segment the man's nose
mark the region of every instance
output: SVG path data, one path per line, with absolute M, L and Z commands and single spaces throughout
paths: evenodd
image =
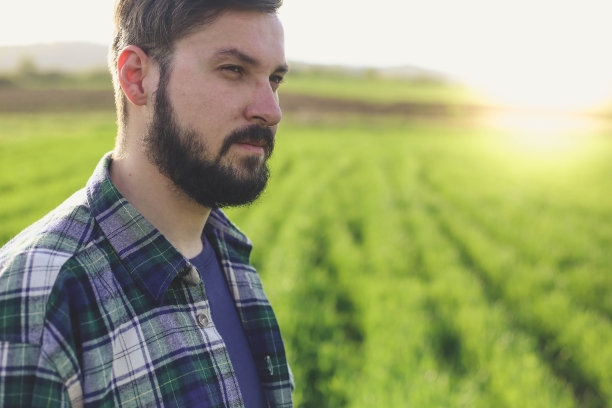
M 274 126 L 278 124 L 283 116 L 279 104 L 278 94 L 272 87 L 270 83 L 266 82 L 258 86 L 254 93 L 249 105 L 247 108 L 245 113 L 249 121 L 255 122 L 263 126 Z

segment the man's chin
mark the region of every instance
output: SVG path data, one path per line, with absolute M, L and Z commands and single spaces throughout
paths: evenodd
M 266 158 L 261 155 L 232 155 L 226 159 L 220 162 L 220 165 L 231 171 L 231 172 L 239 181 L 245 181 L 249 179 L 258 178 L 261 173 L 267 173 L 267 165 Z
M 219 166 L 214 170 L 210 169 L 196 177 L 193 172 L 188 179 L 175 180 L 175 185 L 200 205 L 210 208 L 233 207 L 247 205 L 256 200 L 264 190 L 269 178 L 269 171 L 264 160 L 260 160 L 256 162 L 251 159 L 244 158 L 238 163 L 234 163 L 230 166 Z

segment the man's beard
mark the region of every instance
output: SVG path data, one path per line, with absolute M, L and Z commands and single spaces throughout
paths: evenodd
M 150 161 L 155 164 L 160 172 L 171 180 L 174 186 L 201 205 L 210 208 L 245 205 L 250 203 L 260 196 L 267 183 L 269 172 L 266 162 L 272 153 L 274 145 L 274 134 L 270 128 L 254 125 L 237 130 L 227 135 L 217 156 L 213 157 L 208 151 L 204 142 L 205 136 L 192 129 L 185 129 L 178 124 L 177 119 L 166 92 L 167 80 L 160 79 L 160 85 L 156 95 L 153 121 L 149 124 L 145 138 L 146 153 Z M 236 158 L 234 163 L 221 164 L 233 143 L 247 143 L 263 144 L 265 154 L 263 160 L 260 156 L 251 155 L 241 158 Z

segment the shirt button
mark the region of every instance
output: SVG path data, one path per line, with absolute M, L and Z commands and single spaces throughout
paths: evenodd
M 267 369 L 269 375 L 273 375 L 274 373 L 274 371 L 272 361 L 270 355 L 266 355 L 266 359 Z
M 207 315 L 205 313 L 201 313 L 197 315 L 197 321 L 199 326 L 203 328 L 204 328 L 208 327 L 209 323 L 209 319 Z

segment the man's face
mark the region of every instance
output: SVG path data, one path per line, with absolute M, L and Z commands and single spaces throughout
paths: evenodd
M 155 107 L 145 140 L 148 157 L 175 186 L 200 204 L 209 207 L 245 204 L 255 199 L 265 187 L 268 176 L 266 161 L 272 152 L 277 125 L 282 116 L 278 103 L 277 88 L 286 71 L 282 25 L 274 14 L 228 10 L 212 23 L 176 42 L 169 71 L 162 66 L 157 92 L 152 96 Z

